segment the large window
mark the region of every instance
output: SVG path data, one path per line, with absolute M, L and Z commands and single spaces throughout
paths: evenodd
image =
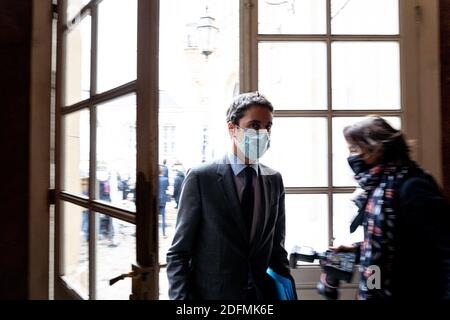
M 227 151 L 229 142 L 225 118 L 227 106 L 238 92 L 239 84 L 239 0 L 198 1 L 174 0 L 160 1 L 160 33 L 159 120 L 159 163 L 168 177 L 168 185 L 166 189 L 165 177 L 160 177 L 162 192 L 166 194 L 164 205 L 160 210 L 159 221 L 159 257 L 162 267 L 160 275 L 160 299 L 168 299 L 168 282 L 165 270 L 166 254 L 172 242 L 176 223 L 181 185 L 188 170 L 192 167 L 221 156 Z
M 402 110 L 399 1 L 391 0 L 316 0 L 276 1 L 260 0 L 253 3 L 257 6 L 257 26 L 253 35 L 257 40 L 254 44 L 258 53 L 251 66 L 256 70 L 253 80 L 253 86 L 268 96 L 273 102 L 277 110 L 273 130 L 273 149 L 261 160 L 282 173 L 287 191 L 286 204 L 287 216 L 286 247 L 289 252 L 294 245 L 307 245 L 322 251 L 333 242 L 352 242 L 362 234 L 350 235 L 348 229 L 355 210 L 350 204 L 350 196 L 355 186 L 346 160 L 348 153 L 342 134 L 343 128 L 366 115 L 379 114 L 385 117 L 396 127 L 400 127 Z
M 380 114 L 396 127 L 405 129 L 410 138 L 420 140 L 414 154 L 417 159 L 433 164 L 426 151 L 435 154 L 436 129 L 421 123 L 433 123 L 430 110 L 438 105 L 432 96 L 421 93 L 436 80 L 429 68 L 434 62 L 419 45 L 421 34 L 431 34 L 420 22 L 420 8 L 435 1 L 420 1 L 420 7 L 406 0 L 105 0 L 60 0 L 59 6 L 56 162 L 57 219 L 56 286 L 63 284 L 82 299 L 128 299 L 132 281 L 128 278 L 109 287 L 109 280 L 129 271 L 136 260 L 152 274 L 145 286 L 153 294 L 143 295 L 167 299 L 166 253 L 172 241 L 177 217 L 180 187 L 189 168 L 225 155 L 230 145 L 224 112 L 238 93 L 258 90 L 272 101 L 276 109 L 270 150 L 261 161 L 282 173 L 286 190 L 286 248 L 289 252 L 294 245 L 306 245 L 322 251 L 331 244 L 354 242 L 362 238 L 361 230 L 350 236 L 348 227 L 356 211 L 350 199 L 356 186 L 346 160 L 348 153 L 342 133 L 344 127 L 370 114 Z M 318 266 L 304 266 L 303 273 L 293 273 L 300 286 L 305 283 L 312 299 Z
M 333 242 L 352 242 L 362 237 L 361 230 L 353 235 L 349 235 L 348 227 L 356 211 L 349 197 L 356 188 L 346 161 L 347 149 L 342 134 L 343 128 L 366 115 L 376 113 L 386 117 L 396 128 L 401 126 L 402 109 L 399 1 L 321 0 L 255 1 L 213 1 L 209 2 L 172 0 L 161 2 L 160 25 L 160 163 L 169 174 L 166 206 L 160 219 L 160 228 L 168 228 L 165 237 L 160 231 L 160 261 L 164 265 L 166 251 L 171 242 L 175 226 L 177 210 L 177 186 L 189 168 L 224 154 L 230 143 L 225 124 L 225 112 L 233 97 L 240 92 L 259 90 L 273 102 L 276 110 L 272 136 L 271 149 L 261 161 L 282 173 L 287 192 L 286 203 L 287 218 L 286 247 L 289 252 L 294 245 L 308 245 L 323 251 Z M 201 25 L 210 25 L 209 43 L 201 43 L 202 33 Z M 167 298 L 166 286 L 167 280 L 164 273 L 161 277 L 161 298 Z M 178 133 L 174 136 L 170 135 L 171 130 Z

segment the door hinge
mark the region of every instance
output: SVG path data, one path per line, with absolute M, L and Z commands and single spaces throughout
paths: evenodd
M 49 205 L 55 205 L 56 203 L 56 193 L 55 189 L 49 189 L 48 197 Z
M 254 7 L 254 3 L 253 5 L 252 1 L 247 1 L 245 2 L 244 3 L 244 8 L 247 9 L 252 9 Z
M 56 20 L 58 19 L 58 4 L 52 4 L 52 9 L 53 19 Z
M 418 5 L 417 6 L 416 5 L 414 9 L 415 11 L 415 18 L 416 22 L 422 22 L 423 20 L 423 10 L 422 6 Z

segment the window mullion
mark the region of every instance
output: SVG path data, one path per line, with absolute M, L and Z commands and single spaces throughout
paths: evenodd
M 255 91 L 258 89 L 258 0 L 240 0 L 240 82 L 240 93 Z
M 329 245 L 332 245 L 333 239 L 333 157 L 332 159 L 333 151 L 333 111 L 332 88 L 332 60 L 331 56 L 332 52 L 331 21 L 331 0 L 327 0 L 326 4 L 327 36 L 327 86 L 328 128 L 327 136 L 328 138 L 328 207 L 328 241 Z
M 94 104 L 89 104 L 90 112 L 90 172 L 89 197 L 90 201 L 96 200 L 96 172 L 97 168 L 96 164 L 97 160 L 96 154 L 97 146 L 97 110 Z M 89 296 L 90 300 L 96 300 L 96 245 L 97 237 L 96 214 L 90 207 L 89 214 Z M 94 4 L 91 9 L 91 19 L 92 23 L 91 28 L 91 67 L 90 90 L 90 96 L 92 97 L 96 94 L 97 88 L 97 59 L 98 37 L 98 8 L 96 4 Z

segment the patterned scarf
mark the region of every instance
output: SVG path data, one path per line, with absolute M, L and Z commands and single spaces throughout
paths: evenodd
M 355 178 L 363 191 L 354 201 L 359 209 L 359 213 L 351 227 L 352 233 L 361 223 L 364 228 L 364 241 L 361 245 L 360 250 L 360 278 L 358 299 L 363 300 L 374 298 L 389 298 L 391 295 L 391 286 L 390 282 L 392 270 L 392 266 L 395 248 L 394 245 L 394 228 L 396 215 L 394 198 L 396 188 L 400 182 L 409 171 L 409 166 L 382 165 L 378 165 L 373 167 L 369 170 L 356 175 Z M 381 280 L 381 288 L 370 288 L 370 284 L 374 284 L 369 277 L 376 271 L 372 266 L 377 266 L 381 272 L 380 276 Z

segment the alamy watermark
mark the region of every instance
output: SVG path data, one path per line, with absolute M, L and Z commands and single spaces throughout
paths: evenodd
M 367 278 L 366 283 L 367 289 L 371 290 L 376 289 L 381 289 L 381 271 L 378 265 L 372 265 L 367 268 L 365 272 L 370 273 L 370 274 Z

